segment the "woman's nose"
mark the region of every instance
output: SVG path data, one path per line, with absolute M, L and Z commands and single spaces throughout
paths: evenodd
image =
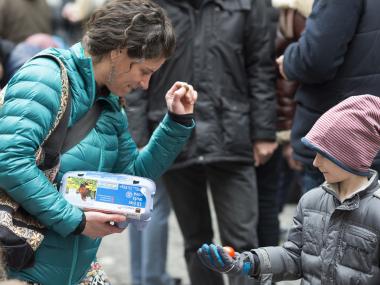
M 144 76 L 142 80 L 140 82 L 140 87 L 145 90 L 148 89 L 149 85 L 149 82 L 151 77 L 149 74 L 148 76 Z

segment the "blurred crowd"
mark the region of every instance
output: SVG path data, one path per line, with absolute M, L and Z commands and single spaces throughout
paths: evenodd
M 7 82 L 24 62 L 40 51 L 44 49 L 52 47 L 59 48 L 66 48 L 77 42 L 81 39 L 83 22 L 95 8 L 95 5 L 100 5 L 102 1 L 79 1 L 75 2 L 62 0 L 38 1 L 33 0 L 29 1 L 4 1 L 0 1 L 0 71 L 1 87 L 4 87 Z

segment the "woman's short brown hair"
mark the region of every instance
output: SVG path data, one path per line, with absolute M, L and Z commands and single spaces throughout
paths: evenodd
M 149 0 L 111 0 L 94 12 L 87 23 L 86 32 L 83 40 L 83 44 L 87 52 L 92 56 L 99 59 L 106 54 L 113 50 L 126 48 L 129 57 L 136 59 L 141 59 L 168 58 L 173 52 L 175 48 L 175 35 L 171 23 L 163 9 L 155 3 Z

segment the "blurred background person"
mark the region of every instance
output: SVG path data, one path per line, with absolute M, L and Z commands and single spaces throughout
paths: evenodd
M 130 254 L 131 273 L 132 285 L 178 285 L 182 284 L 182 280 L 178 278 L 174 278 L 170 276 L 166 269 L 167 259 L 168 240 L 169 236 L 168 226 L 168 220 L 171 209 L 170 200 L 168 196 L 164 185 L 161 179 L 156 181 L 156 193 L 154 199 L 154 207 L 150 221 L 146 228 L 140 231 L 133 227 L 129 227 L 129 236 L 131 241 Z
M 16 0 L 14 1 L 0 0 L 0 54 L 0 61 L 2 66 L 3 72 L 2 80 L 0 82 L 0 87 L 4 87 L 15 72 L 29 59 L 43 49 L 51 47 L 63 47 L 64 45 L 58 37 L 53 37 L 53 15 L 50 7 L 45 0 Z
M 13 49 L 9 53 L 7 57 L 3 62 L 4 70 L 4 74 L 2 84 L 5 85 L 22 65 L 28 60 L 41 51 L 47 48 L 63 48 L 62 42 L 59 38 L 46 34 L 38 33 L 28 37 L 23 41 L 13 46 Z
M 277 112 L 278 117 L 277 124 L 277 140 L 279 144 L 280 159 L 277 166 L 279 175 L 277 196 L 279 211 L 281 212 L 283 207 L 288 200 L 292 198 L 297 203 L 299 196 L 299 187 L 302 185 L 301 180 L 302 164 L 293 158 L 293 150 L 290 143 L 291 129 L 293 121 L 296 105 L 294 98 L 296 92 L 299 85 L 298 81 L 291 81 L 284 79 L 278 70 L 276 82 Z M 306 19 L 311 11 L 313 0 L 271 0 L 271 4 L 277 13 L 273 12 L 273 18 L 277 15 L 276 28 L 276 38 L 275 42 L 276 48 L 275 56 L 280 57 L 284 52 L 288 45 L 298 40 L 305 27 Z
M 185 241 L 185 258 L 191 282 L 195 285 L 210 284 L 224 284 L 220 274 L 206 270 L 201 264 L 196 254 L 196 249 L 205 242 L 214 238 L 212 227 L 207 189 L 211 189 L 211 195 L 215 206 L 222 243 L 241 249 L 258 247 L 257 227 L 258 213 L 257 183 L 255 166 L 265 165 L 271 157 L 277 145 L 275 141 L 275 130 L 276 116 L 274 87 L 275 69 L 273 50 L 274 46 L 269 33 L 266 4 L 263 0 L 253 1 L 211 1 L 193 0 L 175 1 L 157 1 L 167 12 L 175 28 L 178 41 L 175 53 L 152 78 L 149 89 L 145 92 L 140 92 L 137 100 L 127 102 L 129 108 L 142 118 L 140 122 L 140 136 L 147 137 L 153 131 L 164 114 L 164 107 L 160 101 L 160 92 L 176 80 L 191 82 L 200 94 L 194 115 L 199 123 L 189 142 L 172 167 L 164 176 L 165 187 L 169 195 Z M 238 277 L 230 279 L 230 284 L 253 284 L 253 280 Z M 138 243 L 131 237 L 131 249 Z
M 70 1 L 65 3 L 62 10 L 62 16 L 66 19 L 73 23 L 79 22 L 88 19 L 91 14 L 95 9 L 103 4 L 107 0 L 76 0 L 74 1 Z
M 82 38 L 84 29 L 85 22 L 86 22 L 93 11 L 100 6 L 106 1 L 104 0 L 47 0 L 52 9 L 53 17 L 53 21 L 54 33 L 58 35 L 63 38 L 65 42 L 69 45 L 73 44 L 77 42 Z
M 6 85 L 5 74 L 5 68 L 4 66 L 8 60 L 9 56 L 13 49 L 15 45 L 13 42 L 0 38 L 0 90 Z
M 51 10 L 45 0 L 0 0 L 0 38 L 8 40 L 16 44 L 24 40 L 29 36 L 38 33 L 52 34 L 52 17 Z
M 377 34 L 380 30 L 380 23 L 376 13 L 380 8 L 380 2 L 375 0 L 337 0 L 333 1 L 315 0 L 310 14 L 307 19 L 305 29 L 298 41 L 289 45 L 282 56 L 278 58 L 279 68 L 284 78 L 298 81 L 300 85 L 296 93 L 295 98 L 297 105 L 291 132 L 291 140 L 294 158 L 302 163 L 303 193 L 323 183 L 323 176 L 312 164 L 315 153 L 311 150 L 306 148 L 301 142 L 301 137 L 305 136 L 317 119 L 330 108 L 346 98 L 351 96 L 363 94 L 379 94 L 380 88 L 380 58 L 378 54 L 380 43 L 377 39 Z M 380 171 L 380 160 L 378 155 L 374 161 L 372 168 Z

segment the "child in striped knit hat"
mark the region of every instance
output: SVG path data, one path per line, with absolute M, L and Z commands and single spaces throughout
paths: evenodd
M 310 131 L 302 140 L 305 145 L 317 152 L 313 165 L 323 173 L 325 181 L 322 185 L 306 193 L 300 200 L 287 241 L 281 246 L 260 248 L 236 254 L 231 258 L 222 247 L 213 245 L 203 245 L 197 253 L 205 265 L 213 270 L 233 275 L 243 274 L 260 280 L 262 284 L 270 284 L 277 281 L 303 278 L 303 284 L 380 284 L 380 190 L 377 172 L 369 168 L 376 154 L 380 149 L 380 98 L 372 95 L 362 95 L 348 98 L 323 114 Z

